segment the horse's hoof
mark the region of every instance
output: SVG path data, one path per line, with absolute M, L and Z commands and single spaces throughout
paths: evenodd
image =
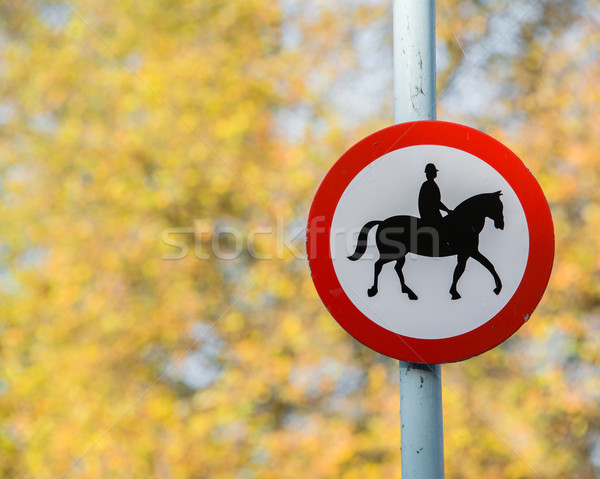
M 461 298 L 461 295 L 456 292 L 457 293 L 451 293 L 451 298 L 452 300 L 456 300 Z
M 418 296 L 412 291 L 406 291 L 406 293 L 408 296 L 410 300 L 418 300 Z
M 372 297 L 376 295 L 378 291 L 377 288 L 370 288 L 367 293 L 369 297 Z
M 418 300 L 418 298 L 416 294 L 409 288 L 406 286 L 402 286 L 402 292 L 406 294 L 408 296 L 410 300 Z
M 497 295 L 499 295 L 500 291 L 501 293 L 502 286 L 499 286 L 497 287 L 492 291 Z

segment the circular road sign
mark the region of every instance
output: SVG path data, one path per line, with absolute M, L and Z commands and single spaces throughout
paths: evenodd
M 307 234 L 307 251 L 312 278 L 323 303 L 341 326 L 361 343 L 385 355 L 410 362 L 437 363 L 459 361 L 482 353 L 500 344 L 527 322 L 542 296 L 550 276 L 554 254 L 554 233 L 550 211 L 540 186 L 521 160 L 505 146 L 484 133 L 462 125 L 438 121 L 424 121 L 400 124 L 378 131 L 350 148 L 330 169 L 316 193 L 309 215 Z

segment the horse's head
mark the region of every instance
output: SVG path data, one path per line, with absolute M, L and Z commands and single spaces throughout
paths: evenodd
M 493 220 L 495 228 L 503 230 L 504 228 L 503 204 L 500 198 L 502 194 L 501 191 L 497 191 L 497 192 L 490 194 L 491 200 L 486 216 Z

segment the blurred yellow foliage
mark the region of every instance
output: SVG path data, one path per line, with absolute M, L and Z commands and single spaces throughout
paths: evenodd
M 303 227 L 314 192 L 331 163 L 359 138 L 392 122 L 390 2 L 199 1 L 21 2 L 0 0 L 0 212 L 4 226 L 1 247 L 0 477 L 13 478 L 297 478 L 400 478 L 400 437 L 397 363 L 364 348 L 341 330 L 318 300 L 304 259 Z M 444 366 L 446 470 L 450 478 L 596 478 L 600 464 L 600 386 L 599 179 L 600 123 L 598 2 L 480 0 L 438 0 L 439 118 L 478 126 L 516 150 L 543 185 L 555 218 L 558 257 L 548 293 L 529 323 L 502 347 L 464 363 Z M 466 103 L 461 88 L 473 78 L 484 79 L 482 98 Z

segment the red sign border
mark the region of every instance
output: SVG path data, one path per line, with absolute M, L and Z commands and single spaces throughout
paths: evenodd
M 333 165 L 318 188 L 309 213 L 307 232 L 307 254 L 312 278 L 321 300 L 337 322 L 355 339 L 374 350 L 396 359 L 413 362 L 434 364 L 460 361 L 478 355 L 495 347 L 510 337 L 527 321 L 541 299 L 550 277 L 554 256 L 554 230 L 549 206 L 538 183 L 519 157 L 501 143 L 485 133 L 463 125 L 440 121 L 419 121 L 394 125 L 376 132 L 355 144 Z M 388 330 L 371 321 L 347 297 L 336 276 L 331 258 L 330 241 L 331 222 L 340 197 L 354 177 L 369 164 L 389 152 L 414 145 L 437 145 L 460 149 L 477 157 L 495 169 L 511 186 L 521 202 L 529 229 L 529 256 L 521 282 L 510 300 L 498 314 L 476 329 L 454 337 L 438 339 L 420 339 L 401 335 Z

